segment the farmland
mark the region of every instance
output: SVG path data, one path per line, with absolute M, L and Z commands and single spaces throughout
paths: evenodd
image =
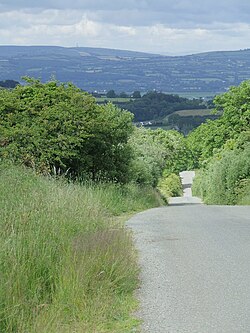
M 179 110 L 174 112 L 173 114 L 177 114 L 182 117 L 191 116 L 206 116 L 211 115 L 211 111 L 213 111 L 210 109 L 191 109 L 187 110 Z
M 154 90 L 171 93 L 177 93 L 185 97 L 194 97 L 213 96 L 218 93 L 227 91 L 230 87 L 250 78 L 250 49 L 235 51 L 210 52 L 183 56 L 169 56 L 120 50 L 80 47 L 69 48 L 50 46 L 0 46 L 0 80 L 12 79 L 20 81 L 22 76 L 33 76 L 47 82 L 52 76 L 63 82 L 72 82 L 82 89 L 90 92 L 95 91 L 108 91 L 112 89 L 118 92 L 131 92 L 137 90 L 143 93 Z

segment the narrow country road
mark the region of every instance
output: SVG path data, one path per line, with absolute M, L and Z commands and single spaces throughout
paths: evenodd
M 141 267 L 141 287 L 138 293 L 141 305 L 138 315 L 143 321 L 142 332 L 159 333 L 250 333 L 250 206 L 208 206 L 201 204 L 200 199 L 192 197 L 191 184 L 194 173 L 190 172 L 182 173 L 184 192 L 184 196 L 180 198 L 173 198 L 169 206 L 149 210 L 138 214 L 129 220 L 126 224 L 133 230 Z

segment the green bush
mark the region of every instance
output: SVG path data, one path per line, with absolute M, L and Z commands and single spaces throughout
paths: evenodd
M 72 84 L 63 84 L 53 81 L 43 84 L 38 80 L 27 78 L 27 86 L 18 86 L 12 90 L 0 90 L 0 157 L 20 162 L 45 174 L 50 174 L 54 172 L 70 174 L 73 178 L 83 174 L 87 174 L 94 179 L 100 178 L 124 182 L 128 181 L 129 166 L 131 158 L 131 152 L 127 142 L 133 129 L 131 113 L 119 109 L 111 104 L 99 106 L 91 95 L 83 92 Z
M 214 157 L 207 166 L 207 168 L 200 171 L 195 178 L 192 189 L 195 196 L 199 196 L 203 199 L 205 203 L 212 204 L 237 204 L 243 190 L 246 196 L 245 192 L 249 185 L 244 186 L 245 182 L 248 184 L 248 180 L 250 177 L 250 147 L 249 145 L 242 149 L 235 149 L 231 151 L 222 151 L 219 155 Z
M 133 158 L 131 161 L 131 179 L 138 183 L 150 184 L 151 185 L 156 186 L 164 170 L 169 174 L 174 173 L 178 173 L 189 167 L 190 156 L 190 152 L 186 145 L 185 138 L 175 130 L 167 131 L 161 129 L 153 130 L 142 128 L 136 128 L 129 141 L 133 154 Z
M 163 176 L 160 180 L 158 184 L 158 187 L 163 196 L 167 198 L 171 197 L 182 196 L 183 192 L 181 180 L 179 176 L 175 174 L 171 174 L 167 176 L 164 177 L 164 173 Z
M 223 148 L 224 144 L 228 141 L 234 142 L 244 132 L 248 132 L 250 127 L 250 80 L 242 82 L 238 87 L 231 87 L 229 91 L 223 94 L 216 96 L 214 100 L 215 107 L 215 111 L 222 113 L 222 116 L 218 119 L 214 121 L 210 120 L 201 125 L 189 134 L 187 140 L 188 146 L 192 153 L 194 167 L 198 168 L 203 166 L 208 163 L 211 157 L 219 150 Z
M 237 204 L 240 205 L 250 205 L 250 178 L 246 179 L 243 179 L 239 181 L 235 190 L 235 192 L 237 196 Z
M 200 126 L 189 135 L 187 139 L 187 143 L 192 153 L 193 163 L 194 167 L 198 168 L 202 168 L 195 178 L 192 189 L 194 194 L 203 198 L 204 202 L 212 204 L 244 204 L 249 203 L 250 153 L 250 80 L 241 83 L 238 87 L 231 87 L 228 92 L 218 96 L 214 99 L 215 111 L 223 112 L 221 118 L 217 120 L 208 122 Z

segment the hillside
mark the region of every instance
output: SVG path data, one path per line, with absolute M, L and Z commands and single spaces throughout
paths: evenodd
M 166 56 L 137 52 L 118 50 L 82 47 L 68 48 L 52 46 L 0 46 L 0 80 L 12 79 L 18 80 L 25 75 L 41 78 L 43 81 L 48 80 L 53 74 L 60 81 L 71 81 L 81 88 L 88 91 L 100 90 L 99 91 L 114 89 L 118 92 L 123 91 L 130 92 L 137 90 L 144 92 L 155 89 L 159 91 L 179 93 L 210 95 L 225 91 L 232 85 L 237 85 L 242 81 L 250 78 L 250 49 L 235 51 L 212 52 L 183 56 Z

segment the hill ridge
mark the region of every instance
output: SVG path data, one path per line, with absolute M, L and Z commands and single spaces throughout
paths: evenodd
M 144 92 L 154 90 L 175 93 L 181 92 L 211 94 L 223 92 L 233 85 L 238 85 L 241 81 L 250 79 L 250 49 L 231 51 L 215 51 L 179 56 L 172 56 L 116 49 L 84 47 L 40 46 L 24 46 L 6 45 L 0 47 L 0 80 L 12 79 L 20 81 L 21 77 L 26 75 L 39 78 L 43 81 L 48 81 L 53 74 L 59 81 L 66 82 L 71 81 L 81 88 L 88 91 L 100 91 L 113 89 L 119 92 L 123 91 L 130 92 L 137 90 Z

